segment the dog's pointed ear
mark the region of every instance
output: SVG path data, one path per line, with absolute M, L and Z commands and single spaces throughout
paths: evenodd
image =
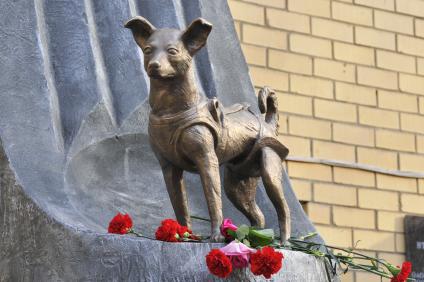
M 145 44 L 148 39 L 156 30 L 156 29 L 149 21 L 144 18 L 140 16 L 137 16 L 127 21 L 124 26 L 127 28 L 131 29 L 132 32 L 135 40 L 138 45 L 142 48 L 143 48 Z
M 188 28 L 184 31 L 181 38 L 185 46 L 189 52 L 191 56 L 192 56 L 204 46 L 209 35 L 212 29 L 212 24 L 202 18 L 198 18 L 192 22 Z

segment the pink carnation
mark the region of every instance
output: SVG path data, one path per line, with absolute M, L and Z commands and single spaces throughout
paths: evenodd
M 221 249 L 220 249 L 226 256 L 230 258 L 231 261 L 234 268 L 242 268 L 247 267 L 249 262 L 250 254 L 255 252 L 255 250 L 246 246 L 245 244 L 239 242 L 233 241 Z

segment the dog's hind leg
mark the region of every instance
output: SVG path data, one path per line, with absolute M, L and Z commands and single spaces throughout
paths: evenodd
M 266 147 L 262 149 L 261 164 L 261 172 L 262 180 L 266 190 L 267 194 L 274 206 L 276 210 L 278 218 L 280 229 L 281 240 L 286 241 L 290 236 L 291 232 L 291 228 L 290 211 L 284 196 L 282 181 L 283 169 L 284 169 L 282 163 L 280 156 L 270 148 Z
M 265 224 L 264 216 L 259 208 L 256 203 L 255 198 L 258 180 L 258 177 L 243 177 L 237 174 L 227 167 L 225 167 L 224 178 L 224 186 L 225 192 L 229 200 L 233 203 L 235 207 L 245 215 L 249 220 L 252 226 L 255 226 L 260 228 L 264 228 Z

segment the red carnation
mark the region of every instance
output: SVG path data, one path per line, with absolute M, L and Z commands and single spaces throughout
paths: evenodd
M 250 258 L 251 268 L 252 273 L 256 275 L 262 275 L 267 279 L 271 278 L 271 275 L 275 274 L 281 269 L 282 265 L 282 260 L 284 257 L 282 253 L 274 251 L 273 247 L 265 247 L 261 249 L 263 250 L 259 250 L 255 253 L 251 254 Z
M 127 214 L 123 214 L 119 213 L 110 221 L 109 225 L 108 230 L 109 233 L 120 234 L 126 234 L 132 229 L 133 223 L 131 217 Z
M 177 221 L 170 219 L 166 219 L 161 222 L 161 226 L 159 226 L 155 233 L 155 236 L 157 240 L 169 242 L 178 242 L 178 241 L 180 237 L 178 233 L 181 227 Z
M 192 233 L 192 231 L 185 226 L 181 226 L 181 224 L 178 229 L 178 233 L 181 238 L 187 237 L 188 239 Z
M 396 276 L 391 279 L 391 282 L 406 282 L 412 270 L 412 266 L 411 262 L 407 261 L 405 262 L 403 262 L 402 267 L 400 271 Z
M 212 249 L 206 257 L 206 260 L 207 266 L 209 270 L 212 274 L 217 276 L 221 278 L 225 278 L 229 276 L 231 274 L 232 270 L 232 264 L 230 260 L 223 252 L 218 249 Z

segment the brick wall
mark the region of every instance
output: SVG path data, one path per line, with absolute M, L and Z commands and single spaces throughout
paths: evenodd
M 360 239 L 357 248 L 400 264 L 404 258 L 403 218 L 405 214 L 424 215 L 424 70 L 424 0 L 227 0 L 235 20 L 235 25 L 250 71 L 255 87 L 270 86 L 278 92 L 280 116 L 280 138 L 290 149 L 292 159 L 286 163 L 295 190 L 300 200 L 304 201 L 308 213 L 329 244 L 352 248 Z M 362 273 L 351 273 L 344 277 L 344 281 L 381 281 Z M 416 172 L 410 177 L 405 177 L 405 171 Z M 336 161 L 340 161 L 351 168 L 338 165 Z M 317 160 L 326 160 L 325 164 Z

